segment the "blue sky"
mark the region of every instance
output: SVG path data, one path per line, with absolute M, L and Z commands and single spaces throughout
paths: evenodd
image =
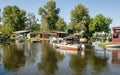
M 113 21 L 111 25 L 109 26 L 111 27 L 116 26 L 120 26 L 120 9 L 119 11 L 120 4 L 120 0 L 55 0 L 56 4 L 56 7 L 59 8 L 60 8 L 60 13 L 59 15 L 64 18 L 64 19 L 68 24 L 70 21 L 70 12 L 74 7 L 75 6 L 80 3 L 82 4 L 89 9 L 89 14 L 91 17 L 95 17 L 96 15 L 101 13 L 102 14 L 107 17 L 113 18 L 112 19 Z M 40 19 L 40 16 L 38 14 L 38 10 L 39 8 L 44 6 L 49 0 L 0 0 L 0 10 L 1 8 L 3 12 L 3 8 L 8 5 L 17 5 L 20 9 L 25 10 L 28 14 L 28 12 L 33 13 Z

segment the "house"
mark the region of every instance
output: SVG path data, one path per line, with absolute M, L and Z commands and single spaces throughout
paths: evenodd
M 116 26 L 118 27 L 113 27 L 112 30 L 112 42 L 120 42 L 120 26 Z
M 16 36 L 23 36 L 27 38 L 31 38 L 30 33 L 33 31 L 29 30 L 23 30 L 19 31 L 16 31 L 12 33 Z
M 59 31 L 52 31 L 51 34 L 53 34 L 57 37 L 59 38 L 63 38 L 68 36 L 68 33 L 67 32 Z

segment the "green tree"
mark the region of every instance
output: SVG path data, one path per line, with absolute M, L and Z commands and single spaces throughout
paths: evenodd
M 108 17 L 103 16 L 102 14 L 99 14 L 94 18 L 93 19 L 90 23 L 89 27 L 89 31 L 93 34 L 92 35 L 96 32 L 104 32 L 105 33 L 104 37 L 105 35 L 105 40 L 106 38 L 106 33 L 109 33 L 110 29 L 109 26 L 112 22 L 112 19 Z
M 12 31 L 16 31 L 25 29 L 26 25 L 25 24 L 26 19 L 25 15 L 26 17 L 26 12 L 24 10 L 20 10 L 19 7 L 15 6 L 7 6 L 4 8 L 3 15 L 3 21 L 4 25 L 6 25 L 10 26 L 11 30 Z
M 2 18 L 1 17 L 1 8 L 0 11 L 0 23 Z
M 39 8 L 39 15 L 41 15 L 41 24 L 43 25 L 47 25 L 48 26 L 44 26 L 46 27 L 50 30 L 55 30 L 56 29 L 55 25 L 58 20 L 59 16 L 58 17 L 59 12 L 59 8 L 56 8 L 56 2 L 54 0 L 50 0 L 50 1 L 45 4 L 47 5 L 44 5 L 44 7 Z
M 34 14 L 35 13 L 28 13 L 27 16 L 27 29 L 34 30 L 32 31 L 37 31 L 41 28 L 39 28 L 40 26 L 41 25 L 37 24 L 38 19 L 36 17 Z
M 2 33 L 7 34 L 14 32 L 13 31 L 13 30 L 12 26 L 8 23 L 9 24 L 5 23 L 7 24 L 2 25 L 2 31 L 1 29 Z
M 2 25 L 0 23 L 0 33 L 2 30 Z
M 104 16 L 101 14 L 99 14 L 94 18 L 93 19 L 90 23 L 89 28 L 90 32 L 94 32 L 92 33 L 99 32 L 104 32 L 102 31 L 106 32 L 109 32 L 110 30 L 109 26 L 112 22 L 112 19 Z
M 89 13 L 88 8 L 87 8 L 83 5 L 82 4 L 78 4 L 77 6 L 74 7 L 76 8 L 72 9 L 71 14 L 71 20 L 70 25 L 72 25 L 68 27 L 72 27 L 72 29 L 76 32 L 84 31 L 86 34 L 83 35 L 84 37 L 88 36 L 89 32 L 89 28 L 87 27 L 89 27 L 90 17 L 88 13 Z
M 66 23 L 63 18 L 59 18 L 56 24 L 56 30 L 63 31 L 66 29 Z

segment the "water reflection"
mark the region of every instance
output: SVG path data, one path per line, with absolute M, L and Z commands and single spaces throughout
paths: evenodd
M 108 57 L 105 52 L 104 49 L 103 51 L 97 52 L 92 51 L 89 53 L 92 53 L 92 56 L 88 59 L 90 60 L 90 64 L 92 68 L 95 73 L 95 74 L 99 74 L 101 72 L 105 71 L 108 67 Z M 91 57 L 92 57 L 92 58 L 91 59 Z
M 2 58 L 3 59 L 2 63 L 4 63 L 3 66 L 8 70 L 16 70 L 20 68 L 22 66 L 24 66 L 25 62 L 24 57 L 25 59 L 24 52 L 21 50 L 17 50 L 16 46 L 14 45 L 10 46 L 2 46 L 2 47 L 4 51 Z
M 120 66 L 120 51 L 118 50 L 107 51 L 103 49 L 102 50 L 90 49 L 83 51 L 76 51 L 62 50 L 54 49 L 51 44 L 50 46 L 48 41 L 44 41 L 41 43 L 20 43 L 13 45 L 1 45 L 0 48 L 0 75 L 68 75 L 106 75 L 119 75 L 120 73 L 119 69 L 120 69 L 119 64 Z M 115 63 L 115 67 L 114 65 Z
M 70 55 L 70 59 L 69 64 L 71 68 L 73 71 L 73 75 L 82 75 L 87 65 L 87 61 L 84 57 L 83 59 L 83 56 L 80 54 L 84 52 L 78 52 L 77 55 L 72 54 Z
M 55 51 L 52 46 L 49 46 L 49 43 L 46 41 L 45 40 L 42 44 L 42 49 L 41 50 L 42 54 L 41 57 L 41 61 L 38 65 L 38 69 L 41 70 L 45 71 L 44 72 L 44 75 L 54 75 L 56 70 L 58 70 L 58 62 L 62 61 L 64 57 L 64 56 L 60 54 L 60 52 Z
M 120 50 L 113 50 L 112 53 L 112 64 L 116 64 L 120 65 Z

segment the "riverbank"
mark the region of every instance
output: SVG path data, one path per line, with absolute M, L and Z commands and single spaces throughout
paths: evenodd
M 104 48 L 106 48 L 106 45 L 115 44 L 120 44 L 120 42 L 100 42 L 98 45 Z

